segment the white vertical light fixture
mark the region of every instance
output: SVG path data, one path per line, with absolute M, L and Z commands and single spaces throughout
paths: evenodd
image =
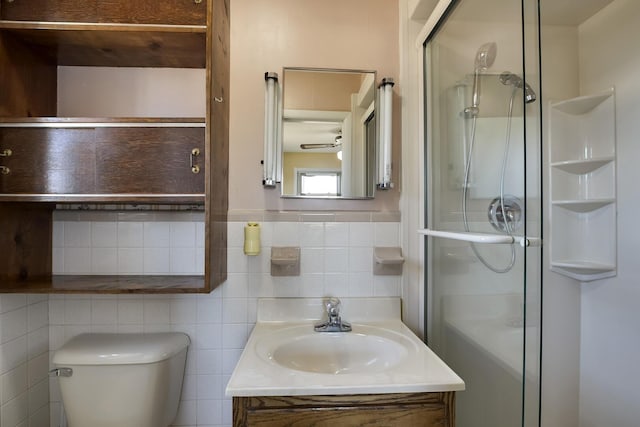
M 391 169 L 392 159 L 392 102 L 394 82 L 392 78 L 383 78 L 378 88 L 378 110 L 377 119 L 378 141 L 378 155 L 377 160 L 378 164 L 377 171 L 377 186 L 379 189 L 386 190 L 393 187 L 391 180 L 392 173 Z
M 264 146 L 263 169 L 263 186 L 268 187 L 275 187 L 277 183 L 281 182 L 281 169 L 280 164 L 281 160 L 280 156 L 281 152 L 281 119 L 280 92 L 280 86 L 278 83 L 278 74 L 274 72 L 265 72 L 265 123 Z

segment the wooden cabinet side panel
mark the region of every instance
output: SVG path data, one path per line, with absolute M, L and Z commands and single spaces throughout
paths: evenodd
M 16 204 L 0 203 L 0 248 L 2 248 L 2 255 L 0 259 L 0 291 L 7 287 L 15 287 L 16 282 L 22 282 L 39 277 L 47 277 L 51 276 L 52 256 L 52 206 L 37 204 Z
M 207 264 L 206 280 L 211 290 L 224 282 L 227 276 L 227 226 L 229 171 L 229 97 L 230 77 L 229 70 L 230 62 L 229 51 L 230 7 L 229 0 L 208 0 L 207 66 L 207 122 L 208 126 L 206 163 L 210 166 L 206 184 L 207 188 L 206 233 L 208 237 L 205 249 Z
M 40 52 L 26 45 L 10 34 L 0 31 L 0 80 L 2 84 L 2 90 L 0 90 L 0 117 L 21 117 L 56 116 L 57 90 L 57 65 L 51 60 L 49 55 L 44 55 Z

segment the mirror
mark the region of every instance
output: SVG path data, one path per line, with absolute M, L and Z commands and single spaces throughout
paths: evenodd
M 373 198 L 375 182 L 376 125 L 375 120 L 375 72 L 286 68 L 283 75 L 282 152 L 282 197 L 345 198 Z

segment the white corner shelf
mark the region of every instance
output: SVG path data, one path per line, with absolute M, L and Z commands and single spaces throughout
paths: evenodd
M 590 173 L 614 161 L 614 156 L 608 156 L 608 157 L 583 160 L 571 160 L 552 163 L 551 166 L 568 173 L 578 175 Z
M 562 112 L 573 115 L 583 115 L 589 112 L 613 95 L 614 89 L 612 88 L 599 94 L 578 97 L 558 102 L 552 103 L 551 107 Z
M 615 199 L 595 199 L 591 200 L 564 200 L 552 201 L 552 206 L 558 206 L 573 212 L 580 213 L 585 213 L 594 211 L 608 205 L 615 203 Z
M 583 282 L 592 281 L 617 275 L 616 186 L 615 123 L 615 92 L 612 88 L 601 93 L 550 103 L 549 118 L 551 207 L 550 212 L 551 235 L 550 240 L 551 270 Z
M 585 282 L 596 280 L 608 277 L 612 277 L 616 275 L 616 265 L 601 264 L 596 262 L 591 262 L 579 260 L 561 260 L 551 263 L 551 270 Z

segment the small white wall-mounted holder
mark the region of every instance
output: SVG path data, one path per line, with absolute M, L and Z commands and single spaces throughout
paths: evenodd
M 255 222 L 249 222 L 244 228 L 244 245 L 243 249 L 246 256 L 256 256 L 260 254 L 261 244 L 260 229 L 260 225 Z
M 300 276 L 300 247 L 271 247 L 271 276 Z
M 373 266 L 373 275 L 402 275 L 404 259 L 402 255 L 402 251 L 400 247 L 374 247 Z

